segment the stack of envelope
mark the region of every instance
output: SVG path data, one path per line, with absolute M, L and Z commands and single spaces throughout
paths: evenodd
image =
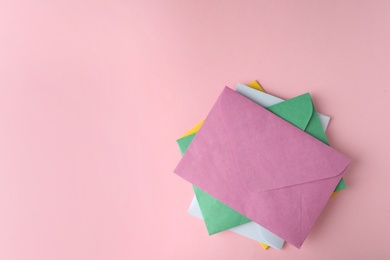
M 189 208 L 188 213 L 203 220 L 209 235 L 228 230 L 257 241 L 266 250 L 269 246 L 281 250 L 285 240 L 299 249 L 331 196 L 341 190 L 345 189 L 346 185 L 342 177 L 350 162 L 348 157 L 330 147 L 325 132 L 330 120 L 328 116 L 316 112 L 311 98 L 308 93 L 285 101 L 279 98 L 266 93 L 256 80 L 247 85 L 238 84 L 235 91 L 225 87 L 205 120 L 201 122 L 184 134 L 177 142 L 183 156 L 174 172 L 192 184 L 195 195 Z

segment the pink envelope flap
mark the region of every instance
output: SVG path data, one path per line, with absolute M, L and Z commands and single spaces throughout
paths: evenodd
M 281 103 L 268 107 L 267 109 L 278 116 L 291 123 L 302 130 L 306 129 L 314 113 L 314 109 L 312 101 L 309 92 L 298 97 L 284 101 Z M 288 110 L 284 109 L 287 105 L 290 109 Z M 295 120 L 298 118 L 300 120 Z
M 295 246 L 300 247 L 324 207 L 350 161 L 347 157 L 243 96 L 228 88 L 225 88 L 208 115 L 202 127 L 197 134 L 176 168 L 174 172 L 229 206 Z
M 253 192 L 261 192 L 324 179 L 341 175 L 346 167 L 345 160 L 340 160 L 344 155 L 279 117 L 271 113 L 262 107 L 226 87 L 220 99 L 217 103 L 230 148 L 234 152 L 235 160 L 240 171 L 246 173 L 238 175 L 243 186 Z M 307 126 L 313 112 L 313 106 L 309 97 L 299 108 L 303 111 L 291 111 L 292 114 L 298 114 L 305 117 L 304 122 Z M 236 113 L 239 111 L 253 111 L 253 113 Z

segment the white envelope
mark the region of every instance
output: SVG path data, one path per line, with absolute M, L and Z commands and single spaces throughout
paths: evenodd
M 254 240 L 268 245 L 279 250 L 283 248 L 284 240 L 279 237 L 256 223 L 252 221 L 238 226 L 228 229 L 236 233 Z M 266 93 L 259 91 L 239 83 L 236 87 L 236 91 L 242 95 L 243 95 L 260 105 L 264 107 L 268 107 L 275 104 L 282 102 L 284 100 Z M 201 219 L 203 218 L 196 196 L 194 196 L 188 211 L 188 214 L 192 215 Z M 321 122 L 322 127 L 325 131 L 330 121 L 330 117 L 322 114 L 318 113 L 319 118 Z

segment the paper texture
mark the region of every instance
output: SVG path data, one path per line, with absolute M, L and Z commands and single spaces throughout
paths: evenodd
M 300 126 L 296 124 L 303 124 L 296 120 L 300 118 L 296 116 L 296 112 L 300 113 L 302 110 L 298 107 L 301 105 L 306 105 L 303 103 L 298 103 L 301 101 L 294 99 L 297 104 L 294 104 L 293 109 L 288 108 L 284 110 L 284 106 L 277 107 L 275 105 L 280 103 L 284 101 L 284 100 L 266 93 L 259 91 L 254 90 L 254 89 L 239 83 L 236 87 L 236 92 L 241 94 L 260 105 L 267 108 L 273 112 L 287 121 L 299 127 Z M 306 132 L 327 144 L 329 144 L 324 132 L 329 124 L 330 117 L 319 113 L 315 113 L 316 118 L 318 114 L 318 117 L 321 123 L 323 129 L 317 124 L 310 123 Z M 336 192 L 346 188 L 346 185 L 343 178 L 342 178 L 336 187 L 334 191 Z M 311 123 L 315 119 L 313 115 Z M 306 130 L 304 128 L 300 127 L 302 130 Z M 269 108 L 273 106 L 275 107 Z
M 203 192 L 195 187 L 194 189 L 201 201 L 206 217 L 205 223 L 208 230 L 209 234 L 213 234 L 217 232 L 225 230 L 229 228 L 234 227 L 243 223 L 241 215 L 232 210 L 228 207 L 211 196 Z M 202 121 L 184 135 L 178 142 L 182 155 L 187 148 L 204 121 Z M 316 125 L 312 119 L 312 125 L 318 126 L 309 128 L 309 133 L 318 138 L 320 138 L 324 141 L 327 142 L 326 138 L 319 122 Z M 273 104 L 275 99 L 272 95 L 268 95 L 256 96 L 257 91 L 253 92 L 245 92 L 250 97 L 255 94 L 254 99 L 261 100 L 261 103 L 269 104 Z M 290 115 L 290 122 L 297 124 L 297 119 L 299 121 L 300 117 L 294 117 L 295 114 L 289 115 L 290 109 L 288 109 L 284 114 L 287 119 Z M 242 235 L 246 236 L 246 233 L 251 233 L 254 231 L 245 229 L 253 226 L 251 225 L 244 225 L 239 229 L 243 231 Z M 279 109 L 279 116 L 283 115 L 284 111 Z M 258 84 L 255 80 L 250 84 Z M 324 127 L 330 122 L 327 120 Z M 196 196 L 193 197 L 196 201 Z M 279 106 L 275 106 L 274 109 L 276 108 Z M 254 222 L 253 225 L 256 225 Z
M 226 87 L 210 112 L 204 123 L 176 168 L 174 172 L 201 189 L 295 246 L 300 247 L 339 181 L 350 160 L 345 156 L 246 98 Z M 309 95 L 306 110 L 308 116 L 307 123 L 315 112 Z M 295 103 L 291 101 L 285 104 Z

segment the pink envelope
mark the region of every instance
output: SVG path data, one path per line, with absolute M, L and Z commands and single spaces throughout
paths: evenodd
M 211 110 L 203 125 L 179 163 L 174 172 L 196 186 L 287 241 L 299 249 L 328 200 L 350 162 L 349 158 L 260 106 L 245 97 L 226 87 Z M 308 112 L 313 111 L 312 107 L 308 107 Z

